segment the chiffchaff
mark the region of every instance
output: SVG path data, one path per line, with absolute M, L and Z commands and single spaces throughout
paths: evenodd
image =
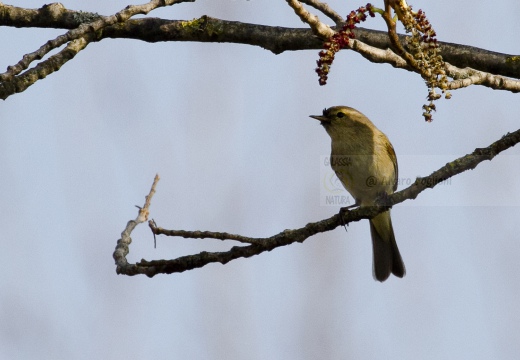
M 330 162 L 333 169 L 346 190 L 355 198 L 356 205 L 365 206 L 373 205 L 378 197 L 384 194 L 391 194 L 397 189 L 398 167 L 395 152 L 388 138 L 365 116 L 355 109 L 345 106 L 335 106 L 324 110 L 323 115 L 311 117 L 320 121 L 331 138 L 332 142 L 332 149 Z M 370 219 L 370 226 L 373 248 L 373 271 L 375 279 L 382 282 L 388 278 L 391 273 L 401 278 L 405 275 L 405 267 L 396 243 L 389 210 Z

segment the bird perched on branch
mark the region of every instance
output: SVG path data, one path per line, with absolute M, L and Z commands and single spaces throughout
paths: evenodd
M 320 121 L 331 138 L 332 144 L 330 163 L 337 176 L 345 188 L 355 199 L 356 205 L 363 206 L 374 205 L 379 196 L 392 194 L 397 189 L 398 173 L 397 159 L 393 147 L 385 134 L 380 131 L 366 116 L 351 107 L 343 106 L 335 106 L 324 110 L 322 115 L 310 115 L 315 119 Z M 405 275 L 405 267 L 396 243 L 389 210 L 387 210 L 369 220 L 373 249 L 373 271 L 375 279 L 382 282 L 386 280 L 391 273 L 401 278 Z

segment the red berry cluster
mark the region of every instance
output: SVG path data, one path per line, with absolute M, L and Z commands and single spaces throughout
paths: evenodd
M 344 47 L 348 46 L 350 39 L 356 38 L 352 30 L 361 22 L 366 20 L 367 17 L 365 13 L 368 12 L 370 17 L 375 17 L 372 6 L 369 2 L 366 6 L 358 8 L 357 11 L 351 11 L 347 17 L 346 22 L 340 31 L 331 36 L 324 44 L 324 49 L 319 54 L 319 60 L 317 60 L 317 66 L 316 71 L 319 77 L 319 84 L 324 85 L 326 84 L 329 72 L 336 53 Z

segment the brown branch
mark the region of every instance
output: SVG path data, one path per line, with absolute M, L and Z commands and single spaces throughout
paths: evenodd
M 22 91 L 41 79 L 58 70 L 91 42 L 98 41 L 107 38 L 131 38 L 149 42 L 168 41 L 223 42 L 246 44 L 263 47 L 276 54 L 290 50 L 322 49 L 322 41 L 308 29 L 296 29 L 258 25 L 215 19 L 206 16 L 190 21 L 164 20 L 155 18 L 129 20 L 133 13 L 147 13 L 142 9 L 132 7 L 110 17 L 104 17 L 94 13 L 67 10 L 60 4 L 51 4 L 38 9 L 26 9 L 0 4 L 0 25 L 23 27 L 48 27 L 73 29 L 68 33 L 48 42 L 38 50 L 25 56 L 19 63 L 0 76 L 0 98 L 5 99 L 9 96 Z M 505 76 L 520 78 L 520 57 L 492 52 L 468 46 L 446 43 L 440 43 L 441 53 L 445 61 L 451 63 L 450 73 L 455 75 L 455 81 L 450 83 L 451 89 L 477 84 L 507 91 L 517 92 L 520 85 L 516 80 L 504 78 Z M 415 71 L 390 49 L 391 46 L 387 32 L 368 30 L 359 28 L 354 30 L 357 40 L 351 43 L 351 48 L 371 61 L 390 64 L 395 67 Z M 28 67 L 30 63 L 38 59 L 52 49 L 77 37 L 78 40 L 54 56 L 38 64 L 33 68 L 15 76 Z M 316 17 L 315 28 L 323 30 L 321 36 L 325 36 L 334 30 L 323 24 Z M 313 16 L 304 9 L 298 14 L 308 21 Z M 399 42 L 405 44 L 406 36 L 398 35 Z M 169 4 L 195 0 L 169 0 Z M 307 0 L 306 3 L 321 4 L 316 0 Z M 465 67 L 470 67 L 476 71 L 469 74 Z M 297 4 L 295 0 L 286 0 Z
M 446 64 L 447 75 L 455 80 L 448 82 L 448 89 L 453 90 L 475 85 L 482 85 L 497 90 L 505 89 L 514 93 L 520 92 L 520 81 L 515 80 L 505 77 L 483 72 L 470 68 L 461 69 L 448 64 Z
M 295 0 L 286 0 L 288 4 L 300 18 L 303 22 L 308 24 L 311 28 L 315 35 L 323 39 L 326 39 L 332 36 L 334 32 L 329 26 L 323 23 L 319 20 L 318 16 L 314 15 L 307 11 L 299 1 Z
M 139 5 L 131 5 L 111 16 L 87 16 L 88 21 L 60 36 L 47 42 L 34 52 L 26 54 L 17 64 L 8 67 L 5 73 L 0 74 L 0 98 L 5 100 L 9 95 L 23 91 L 37 81 L 58 70 L 68 61 L 95 39 L 92 35 L 104 28 L 115 24 L 125 22 L 133 16 L 140 14 L 147 14 L 156 8 L 184 2 L 192 2 L 196 0 L 153 0 L 145 4 Z M 60 17 L 60 13 L 68 13 L 61 3 L 55 3 L 41 7 L 40 12 L 46 16 L 53 18 Z M 67 43 L 70 45 L 51 58 L 37 65 L 31 73 L 16 77 L 29 67 L 32 62 L 40 60 L 51 51 Z M 20 14 L 20 8 L 0 4 L 0 8 L 5 16 L 10 10 L 16 14 Z M 30 14 L 34 16 L 34 11 Z
M 38 81 L 58 70 L 67 62 L 72 59 L 92 41 L 92 33 L 81 38 L 69 42 L 65 48 L 56 54 L 32 68 L 15 77 L 9 81 L 4 81 L 0 82 L 0 99 L 5 100 L 8 96 L 25 91 L 29 87 Z
M 187 1 L 195 1 L 193 0 L 173 0 L 167 1 L 153 0 L 148 3 L 140 5 L 131 5 L 111 16 L 102 16 L 91 22 L 83 23 L 79 26 L 56 38 L 47 42 L 37 50 L 31 53 L 24 55 L 22 59 L 15 65 L 8 67 L 8 71 L 0 75 L 0 81 L 10 80 L 14 76 L 20 73 L 27 68 L 34 61 L 42 58 L 51 51 L 73 40 L 83 37 L 89 33 L 94 33 L 108 26 L 114 25 L 119 22 L 123 22 L 138 14 L 147 14 L 151 11 L 159 7 Z M 52 16 L 59 16 L 59 13 L 66 10 L 61 3 L 55 3 L 42 7 L 43 13 L 48 13 Z
M 149 208 L 151 204 L 151 199 L 155 193 L 155 189 L 160 178 L 158 174 L 156 174 L 151 188 L 149 194 L 145 198 L 145 203 L 143 207 L 139 208 L 139 212 L 137 218 L 128 222 L 126 227 L 123 231 L 121 235 L 121 239 L 117 243 L 115 250 L 113 254 L 113 257 L 118 268 L 126 268 L 133 265 L 129 265 L 126 256 L 129 252 L 129 246 L 132 241 L 130 235 L 137 225 L 146 221 L 147 221 L 149 213 Z
M 356 39 L 352 39 L 349 43 L 351 49 L 357 52 L 365 58 L 372 62 L 377 63 L 387 63 L 396 68 L 404 69 L 409 71 L 413 71 L 413 70 L 404 59 L 389 49 L 385 50 L 373 47 Z
M 343 17 L 333 10 L 328 4 L 315 0 L 300 0 L 300 3 L 301 2 L 310 6 L 311 6 L 320 11 L 331 19 L 335 22 L 336 26 L 341 26 L 344 21 Z
M 266 238 L 253 238 L 240 235 L 223 232 L 197 231 L 173 230 L 169 230 L 157 227 L 154 221 L 150 221 L 149 225 L 155 235 L 161 235 L 181 237 L 186 238 L 199 239 L 210 238 L 220 240 L 232 240 L 248 244 L 262 245 Z
M 486 148 L 479 148 L 467 155 L 448 163 L 430 175 L 416 180 L 410 187 L 389 196 L 385 199 L 386 204 L 372 207 L 363 207 L 350 211 L 343 209 L 337 214 L 327 219 L 308 224 L 302 228 L 291 230 L 287 230 L 267 238 L 253 238 L 230 234 L 204 231 L 165 230 L 156 226 L 152 221 L 148 223 L 154 234 L 168 234 L 190 238 L 209 238 L 221 240 L 234 240 L 252 244 L 247 246 L 235 246 L 226 252 L 203 252 L 193 255 L 184 256 L 171 260 L 158 260 L 148 261 L 144 259 L 135 264 L 128 264 L 126 257 L 131 240 L 130 233 L 135 227 L 132 221 L 128 223 L 127 227 L 118 241 L 114 255 L 117 267 L 115 271 L 119 274 L 131 275 L 144 274 L 151 277 L 161 273 L 167 274 L 181 272 L 202 267 L 210 263 L 217 263 L 225 264 L 230 261 L 239 258 L 246 258 L 268 251 L 297 242 L 303 242 L 308 238 L 319 233 L 332 230 L 339 226 L 363 219 L 370 218 L 394 205 L 416 197 L 427 188 L 432 188 L 450 178 L 465 171 L 473 169 L 483 161 L 492 159 L 501 152 L 510 148 L 520 142 L 520 129 L 506 135 Z
M 269 26 L 222 20 L 204 16 L 196 21 L 168 20 L 156 18 L 131 19 L 122 24 L 102 28 L 99 38 L 129 38 L 148 42 L 171 41 L 214 42 L 235 43 L 258 46 L 278 54 L 287 51 L 322 49 L 322 41 L 306 28 L 290 28 Z M 40 9 L 27 9 L 1 4 L 0 9 L 0 25 L 24 28 L 53 28 L 72 29 L 99 18 L 100 14 L 64 9 L 51 11 L 47 8 L 56 4 L 46 5 Z M 517 56 L 495 52 L 470 46 L 444 42 L 439 42 L 442 56 L 445 61 L 460 68 L 470 67 L 476 70 L 520 79 L 520 60 Z M 358 28 L 354 30 L 357 40 L 373 47 L 384 50 L 391 47 L 387 31 L 381 31 Z M 405 43 L 406 35 L 399 35 L 400 43 Z

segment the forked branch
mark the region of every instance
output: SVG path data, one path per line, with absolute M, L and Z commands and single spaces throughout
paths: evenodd
M 225 252 L 203 252 L 170 260 L 142 260 L 135 264 L 129 264 L 126 259 L 131 241 L 130 234 L 137 224 L 136 220 L 129 222 L 118 241 L 114 255 L 117 273 L 131 276 L 141 274 L 152 277 L 158 274 L 171 274 L 202 267 L 210 263 L 218 263 L 225 264 L 234 259 L 251 257 L 276 248 L 298 242 L 302 242 L 314 235 L 331 230 L 348 223 L 370 218 L 394 205 L 416 197 L 427 188 L 432 188 L 450 178 L 467 170 L 473 169 L 483 161 L 492 159 L 501 152 L 510 148 L 520 142 L 520 129 L 512 133 L 509 133 L 497 141 L 485 148 L 478 148 L 471 153 L 448 163 L 430 175 L 416 180 L 411 186 L 387 197 L 384 204 L 372 207 L 363 207 L 350 211 L 341 209 L 339 213 L 327 219 L 308 224 L 301 228 L 292 230 L 285 230 L 275 235 L 265 238 L 253 238 L 240 235 L 217 232 L 203 231 L 166 230 L 156 226 L 154 222 L 150 220 L 149 225 L 154 235 L 161 235 L 180 236 L 186 238 L 208 238 L 220 240 L 232 240 L 248 244 L 244 246 L 235 246 Z M 145 209 L 150 205 L 148 200 Z M 152 190 L 156 189 L 154 184 Z
M 22 92 L 37 81 L 58 70 L 91 42 L 98 40 L 97 33 L 105 28 L 119 23 L 123 23 L 132 17 L 139 14 L 147 14 L 156 8 L 184 2 L 192 2 L 196 0 L 153 0 L 145 4 L 128 6 L 111 16 L 85 16 L 86 22 L 60 36 L 48 41 L 38 49 L 25 55 L 17 64 L 8 67 L 5 73 L 0 74 L 0 99 L 5 99 L 16 92 Z M 58 17 L 67 11 L 61 3 L 53 3 L 42 8 L 42 12 L 51 16 Z M 64 49 L 27 72 L 23 73 L 32 63 L 43 58 L 47 54 L 65 44 L 69 44 Z M 4 6 L 0 1 L 0 8 Z M 11 9 L 15 7 L 7 7 Z
M 302 20 L 310 25 L 313 30 L 251 24 L 232 21 L 226 21 L 205 16 L 189 21 L 148 18 L 131 19 L 134 14 L 144 14 L 158 4 L 171 5 L 195 0 L 171 0 L 169 1 L 156 1 L 124 9 L 115 15 L 107 16 L 79 11 L 69 10 L 58 3 L 46 5 L 39 9 L 28 9 L 7 5 L 0 3 L 0 25 L 30 28 L 34 27 L 72 29 L 72 30 L 46 43 L 39 49 L 24 56 L 22 60 L 10 67 L 6 73 L 0 75 L 0 99 L 4 99 L 16 93 L 23 91 L 41 79 L 57 71 L 90 43 L 108 38 L 130 38 L 149 42 L 168 41 L 225 42 L 244 44 L 263 47 L 277 54 L 288 51 L 322 48 L 323 40 L 338 31 L 341 27 L 332 28 L 322 22 L 302 6 L 302 2 L 311 6 L 332 19 L 338 24 L 340 17 L 324 3 L 317 0 L 286 0 Z M 438 42 L 440 51 L 445 62 L 454 65 L 447 72 L 449 76 L 456 74 L 455 82 L 447 84 L 450 90 L 475 84 L 516 93 L 520 88 L 520 81 L 506 77 L 520 78 L 520 57 L 488 51 L 468 46 Z M 386 63 L 398 68 L 415 71 L 405 60 L 390 49 L 393 45 L 387 32 L 357 28 L 353 30 L 356 40 L 350 41 L 348 47 L 373 62 Z M 62 44 L 67 44 L 64 49 L 51 57 L 34 65 L 37 61 Z M 410 42 L 409 37 L 398 35 L 398 42 L 405 44 Z M 469 73 L 468 66 L 477 71 Z

